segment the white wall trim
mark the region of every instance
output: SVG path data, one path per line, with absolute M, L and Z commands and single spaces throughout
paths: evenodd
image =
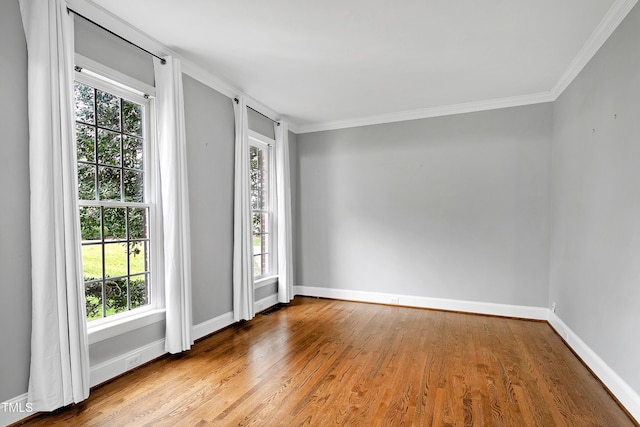
M 550 91 L 482 101 L 406 111 L 346 120 L 341 120 L 297 126 L 295 132 L 299 134 L 306 133 L 394 122 L 444 116 L 535 104 L 555 101 L 577 76 L 586 65 L 590 61 L 639 0 L 616 0 L 565 71 Z
M 616 0 L 570 64 L 551 91 L 553 95 L 554 102 L 577 76 L 603 45 L 634 6 L 638 0 Z
M 258 313 L 267 309 L 277 304 L 278 302 L 278 298 L 277 294 L 274 294 L 267 297 L 257 301 L 254 304 L 254 309 L 256 313 Z
M 90 372 L 90 386 L 93 387 L 124 373 L 140 365 L 148 362 L 165 354 L 165 341 L 164 338 L 120 355 L 91 367 Z M 135 363 L 128 362 L 133 358 Z
M 396 122 L 436 117 L 506 108 L 542 103 L 551 102 L 555 100 L 550 92 L 543 92 L 534 94 L 501 98 L 497 99 L 473 102 L 398 112 L 353 119 L 341 120 L 298 126 L 298 133 L 306 133 L 363 126 Z
M 640 420 L 640 395 L 611 368 L 574 332 L 554 313 L 549 311 L 548 322 L 591 370 L 636 420 Z
M 27 403 L 28 399 L 27 392 L 21 395 L 0 403 L 0 425 L 5 426 L 17 422 L 34 414 Z
M 101 324 L 101 325 L 92 327 L 90 323 L 88 325 L 88 341 L 89 345 L 118 336 L 131 331 L 153 324 L 164 321 L 166 317 L 165 313 L 165 309 L 156 309 L 141 312 L 131 316 L 123 317 L 114 321 Z
M 639 0 L 616 0 L 602 20 L 587 40 L 582 48 L 550 91 L 496 99 L 391 113 L 366 117 L 300 125 L 289 119 L 289 129 L 297 134 L 419 119 L 535 104 L 555 101 L 596 53 Z M 247 104 L 268 116 L 278 120 L 287 118 L 259 101 L 248 96 L 228 82 L 165 46 L 161 43 L 114 15 L 89 0 L 67 0 L 69 7 L 88 17 L 133 42 L 158 55 L 171 55 L 181 60 L 183 72 L 230 98 L 243 94 L 247 100 Z
M 98 364 L 90 368 L 90 386 L 92 387 L 114 378 L 140 365 L 151 361 L 165 354 L 165 340 L 161 339 Z M 19 421 L 33 414 L 27 405 L 27 392 L 21 395 L 0 404 L 0 426 L 8 425 Z M 229 312 L 192 327 L 192 333 L 195 339 L 201 338 L 234 323 L 233 318 L 233 312 Z
M 330 288 L 299 286 L 294 286 L 294 291 L 296 295 L 310 296 L 364 302 L 399 305 L 410 307 L 426 308 L 482 314 L 540 320 L 548 320 L 548 309 L 544 307 L 526 306 L 479 302 L 460 300 L 383 293 Z
M 640 395 L 633 389 L 611 368 L 575 333 L 554 313 L 546 307 L 523 306 L 423 297 L 329 288 L 301 286 L 294 286 L 295 295 L 300 295 L 363 302 L 387 304 L 396 304 L 404 306 L 447 310 L 539 320 L 546 320 L 555 331 L 564 339 L 567 344 L 582 360 L 636 420 L 640 420 Z
M 197 324 L 192 327 L 192 335 L 194 339 L 198 339 L 204 337 L 228 326 L 234 323 L 233 312 L 228 312 L 207 321 Z
M 126 90 L 137 92 L 141 95 L 155 96 L 155 87 L 145 83 L 118 71 L 104 65 L 94 60 L 75 52 L 74 60 L 75 66 L 82 68 L 83 71 L 87 70 L 100 75 L 101 79 L 107 81 L 111 84 L 120 87 L 124 86 Z
M 640 396 L 555 314 L 546 308 L 540 307 L 522 306 L 402 295 L 304 286 L 294 286 L 295 295 L 331 298 L 353 301 L 391 304 L 392 298 L 395 304 L 413 307 L 428 308 L 542 320 L 546 320 L 550 324 L 636 420 L 640 420 Z M 91 367 L 91 383 L 92 387 L 115 377 L 141 364 L 148 362 L 165 354 L 163 339 L 151 343 Z M 27 404 L 27 392 L 0 404 L 0 425 L 8 425 L 32 415 Z M 234 323 L 232 312 L 228 312 L 213 319 L 193 326 L 193 333 L 195 340 Z M 277 304 L 277 294 L 255 302 L 256 313 Z M 130 358 L 136 358 L 137 362 L 134 366 L 127 364 Z

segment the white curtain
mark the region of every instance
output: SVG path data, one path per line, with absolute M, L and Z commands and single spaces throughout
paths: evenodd
M 278 124 L 274 124 L 275 128 L 276 174 L 277 216 L 277 237 L 278 246 L 277 250 L 278 262 L 278 301 L 282 303 L 288 303 L 294 298 L 293 287 L 293 254 L 292 235 L 291 190 L 290 168 L 288 138 L 288 126 L 287 122 L 283 120 Z
M 178 353 L 190 349 L 193 344 L 191 330 L 192 324 L 191 260 L 189 203 L 184 105 L 181 66 L 179 60 L 167 56 L 163 65 L 159 59 L 154 58 L 154 69 L 156 88 L 157 131 L 157 150 L 159 162 L 162 223 L 164 254 L 164 277 L 166 316 L 165 350 L 171 353 Z
M 252 224 L 250 198 L 250 175 L 247 107 L 244 99 L 241 95 L 234 104 L 235 120 L 235 168 L 234 191 L 234 240 L 233 263 L 233 312 L 235 321 L 252 319 L 255 315 L 252 261 Z
M 36 411 L 48 411 L 86 399 L 89 394 L 89 364 L 83 277 L 80 246 L 80 230 L 78 213 L 73 86 L 74 29 L 72 17 L 68 15 L 65 0 L 19 0 L 28 51 L 29 157 L 31 203 L 32 325 L 30 374 L 28 389 L 28 400 Z

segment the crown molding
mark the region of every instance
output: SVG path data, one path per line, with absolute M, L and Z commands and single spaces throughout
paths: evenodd
M 533 94 L 438 107 L 399 112 L 347 120 L 340 120 L 297 126 L 297 133 L 306 133 L 353 127 L 427 118 L 519 106 L 555 101 L 572 82 L 586 65 L 595 55 L 639 0 L 616 0 L 560 78 L 550 91 Z
M 451 115 L 497 109 L 542 103 L 552 102 L 554 99 L 550 92 L 542 92 L 535 94 L 502 98 L 484 101 L 480 101 L 437 107 L 405 111 L 346 120 L 340 120 L 321 123 L 298 126 L 299 133 L 306 133 L 338 129 L 379 124 L 437 117 Z
M 616 0 L 560 78 L 550 91 L 511 97 L 398 112 L 351 119 L 322 122 L 303 125 L 294 122 L 270 108 L 261 102 L 245 94 L 233 85 L 197 64 L 181 55 L 89 0 L 66 0 L 69 7 L 88 17 L 138 45 L 160 56 L 169 54 L 181 60 L 183 72 L 230 98 L 244 96 L 248 105 L 264 114 L 277 120 L 288 119 L 290 131 L 298 134 L 420 119 L 528 105 L 555 101 L 571 83 L 602 46 L 639 0 Z
M 603 45 L 639 0 L 616 0 L 596 28 L 592 33 L 564 73 L 551 91 L 555 101 L 577 76 Z

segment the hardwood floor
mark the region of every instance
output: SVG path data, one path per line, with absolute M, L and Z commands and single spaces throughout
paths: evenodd
M 153 426 L 266 425 L 270 426 L 327 425 L 369 426 L 388 425 L 443 426 L 630 426 L 635 425 L 546 323 L 418 309 L 298 297 L 290 305 L 268 314 L 259 314 L 254 320 L 230 327 L 199 342 L 186 354 L 162 358 L 95 389 L 87 401 L 52 414 L 44 414 L 27 421 L 24 425 Z

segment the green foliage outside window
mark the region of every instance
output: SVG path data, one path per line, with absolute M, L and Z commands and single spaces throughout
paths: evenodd
M 82 241 L 87 321 L 136 308 L 149 303 L 148 280 L 148 207 L 95 205 L 96 201 L 112 201 L 122 203 L 144 203 L 143 122 L 143 106 L 76 81 L 75 88 L 75 105 L 78 182 L 78 195 L 80 202 L 80 221 Z

